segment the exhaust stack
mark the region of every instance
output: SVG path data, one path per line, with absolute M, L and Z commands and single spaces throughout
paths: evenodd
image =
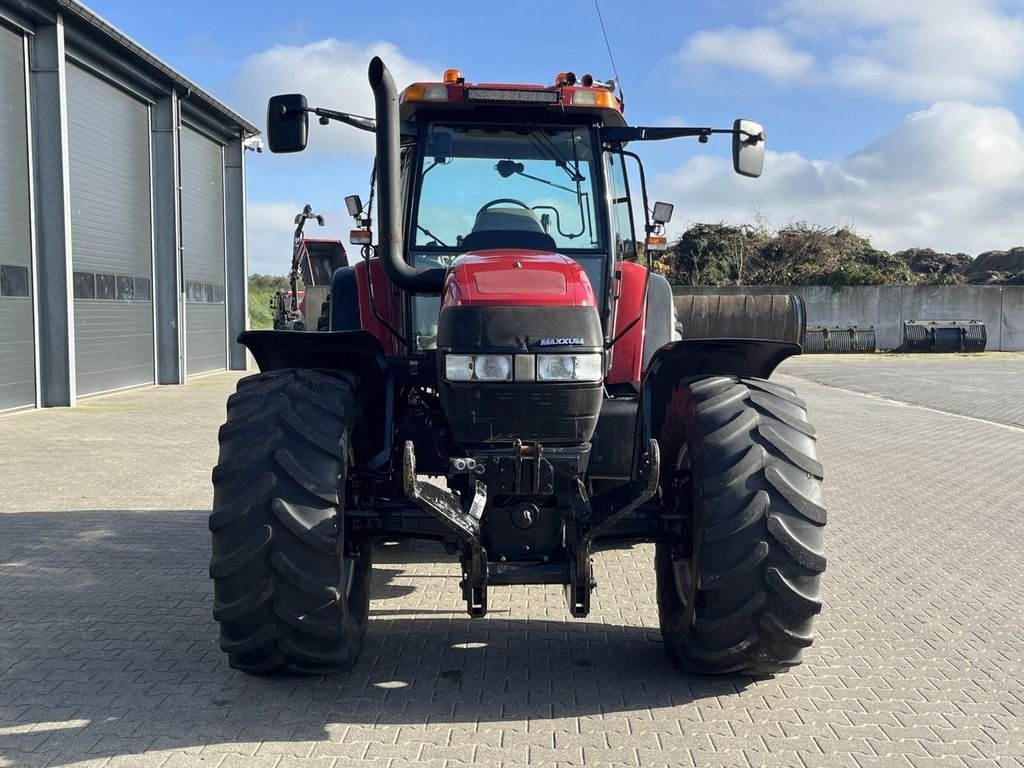
M 402 215 L 399 172 L 400 162 L 400 139 L 397 89 L 390 73 L 380 57 L 374 57 L 369 64 L 368 77 L 375 101 L 376 131 L 376 173 L 378 198 L 379 252 L 380 263 L 388 278 L 401 289 L 413 293 L 437 294 L 441 290 L 445 274 L 445 269 L 418 269 L 408 264 L 404 257 Z

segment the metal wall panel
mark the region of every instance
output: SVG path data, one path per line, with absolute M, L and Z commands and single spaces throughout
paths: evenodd
M 70 63 L 67 67 L 67 88 L 72 248 L 73 253 L 76 374 L 77 392 L 81 395 L 154 382 L 150 131 L 148 106 L 103 80 Z
M 226 368 L 226 314 L 224 200 L 224 167 L 222 146 L 186 126 L 181 129 L 180 141 L 182 200 L 183 289 L 185 293 L 186 370 L 189 375 Z
M 0 411 L 35 405 L 35 357 L 32 284 L 30 202 L 24 49 L 23 36 L 0 25 Z

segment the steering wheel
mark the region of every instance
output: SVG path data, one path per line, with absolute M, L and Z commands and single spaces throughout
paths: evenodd
M 493 206 L 500 204 L 513 204 L 530 211 L 534 210 L 531 206 L 521 200 L 509 198 L 498 198 L 485 203 L 478 211 L 477 215 Z

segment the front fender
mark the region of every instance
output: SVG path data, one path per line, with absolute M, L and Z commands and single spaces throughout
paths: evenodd
M 770 340 L 713 338 L 678 341 L 662 346 L 654 355 L 642 382 L 637 440 L 637 448 L 646 445 L 649 439 L 658 437 L 663 423 L 666 406 L 674 388 L 683 377 L 694 376 L 734 375 L 740 377 L 768 378 L 782 361 L 792 356 L 801 354 L 801 347 L 797 343 Z
M 353 439 L 353 449 L 357 466 L 375 470 L 390 460 L 393 417 L 393 381 L 379 340 L 367 331 L 316 332 L 273 331 L 243 331 L 236 340 L 251 351 L 261 372 L 289 368 L 306 368 L 342 371 L 351 374 L 355 382 L 360 413 Z

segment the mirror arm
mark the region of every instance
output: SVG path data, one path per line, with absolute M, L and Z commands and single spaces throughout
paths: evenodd
M 704 127 L 654 127 L 635 126 L 631 127 L 613 127 L 602 129 L 601 137 L 604 141 L 617 142 L 663 140 L 675 138 L 696 137 L 702 143 L 706 143 L 711 135 L 718 134 L 738 135 L 745 138 L 746 143 L 754 145 L 765 139 L 764 131 L 757 135 L 753 135 L 733 129 L 716 129 Z
M 347 124 L 359 129 L 369 132 L 376 132 L 376 122 L 373 118 L 355 115 L 322 108 L 310 108 L 289 110 L 283 106 L 280 107 L 281 117 L 284 117 L 291 112 L 296 112 L 303 111 L 314 114 L 320 118 L 321 124 L 327 124 L 328 121 L 333 120 Z

